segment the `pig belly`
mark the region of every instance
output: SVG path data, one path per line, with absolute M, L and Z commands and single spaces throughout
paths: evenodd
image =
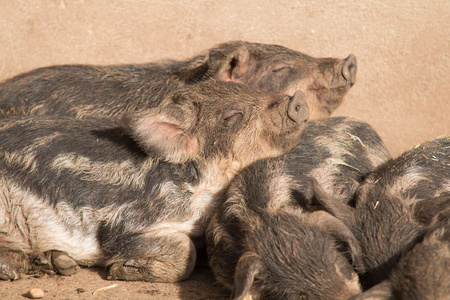
M 38 253 L 50 250 L 58 250 L 67 252 L 76 262 L 87 264 L 95 264 L 100 255 L 100 248 L 96 237 L 95 222 L 92 217 L 94 213 L 91 209 L 87 209 L 76 211 L 71 207 L 63 202 L 57 204 L 53 206 L 47 201 L 38 197 L 32 193 L 18 187 L 14 184 L 8 183 L 5 179 L 0 179 L 0 251 L 10 250 L 28 253 Z

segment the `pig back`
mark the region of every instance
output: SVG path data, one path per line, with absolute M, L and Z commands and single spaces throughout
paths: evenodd
M 370 125 L 355 118 L 343 117 L 336 117 L 318 121 L 308 122 L 295 148 L 281 159 L 285 161 L 286 172 L 296 180 L 299 185 L 299 190 L 293 192 L 300 198 L 306 198 L 307 202 L 311 201 L 312 194 L 310 182 L 305 177 L 313 177 L 327 193 L 335 199 L 347 204 L 353 197 L 356 190 L 368 173 L 391 158 L 387 148 L 377 133 Z
M 114 204 L 119 206 L 139 202 L 141 206 L 151 210 L 144 199 L 154 199 L 153 206 L 158 207 L 158 199 L 163 200 L 155 186 L 162 187 L 176 186 L 182 182 L 195 182 L 195 173 L 184 172 L 192 165 L 176 165 L 153 159 L 143 152 L 137 144 L 124 131 L 118 122 L 106 120 L 89 119 L 79 120 L 57 117 L 35 117 L 33 118 L 15 118 L 2 120 L 0 127 L 2 175 L 13 181 L 22 188 L 31 192 L 52 205 L 63 202 L 75 208 L 89 207 L 97 209 Z M 150 214 L 145 221 L 150 221 Z

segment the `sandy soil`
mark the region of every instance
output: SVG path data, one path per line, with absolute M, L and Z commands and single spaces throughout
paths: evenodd
M 44 290 L 45 295 L 43 299 L 107 299 L 111 300 L 134 299 L 168 300 L 172 299 L 191 300 L 216 300 L 229 299 L 229 292 L 224 289 L 216 283 L 210 270 L 206 265 L 206 257 L 200 257 L 199 261 L 193 273 L 188 280 L 174 284 L 139 282 L 111 281 L 106 279 L 106 271 L 100 268 L 82 268 L 74 276 L 54 276 L 44 275 L 38 278 L 33 276 L 25 276 L 18 280 L 11 282 L 4 282 L 0 281 L 0 300 L 28 299 L 27 292 L 33 288 L 39 288 Z

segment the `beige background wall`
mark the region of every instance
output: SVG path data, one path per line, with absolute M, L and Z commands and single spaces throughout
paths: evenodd
M 55 64 L 76 63 L 106 64 L 155 61 L 164 58 L 187 58 L 219 42 L 238 39 L 256 42 L 280 44 L 314 56 L 346 57 L 350 52 L 358 56 L 359 70 L 357 83 L 347 96 L 346 101 L 334 115 L 354 116 L 366 121 L 376 128 L 394 156 L 421 142 L 450 132 L 450 0 L 411 1 L 295 0 L 230 0 L 226 1 L 204 0 L 145 1 L 141 0 L 6 0 L 0 2 L 0 80 L 37 67 Z

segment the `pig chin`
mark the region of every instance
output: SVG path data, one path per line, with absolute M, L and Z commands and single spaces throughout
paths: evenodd
M 306 90 L 306 100 L 308 105 L 310 109 L 310 121 L 314 120 L 318 120 L 328 118 L 342 103 L 345 95 L 348 89 L 341 87 L 335 87 L 337 88 L 311 89 Z
M 305 92 L 307 105 L 309 106 L 310 114 L 309 121 L 324 119 L 328 118 L 342 103 L 347 92 L 351 88 L 352 84 L 335 84 L 331 83 L 327 84 L 322 83 L 318 84 L 311 80 L 307 82 L 304 82 L 300 85 L 291 86 L 286 91 L 287 94 L 292 96 L 297 90 L 301 90 Z

